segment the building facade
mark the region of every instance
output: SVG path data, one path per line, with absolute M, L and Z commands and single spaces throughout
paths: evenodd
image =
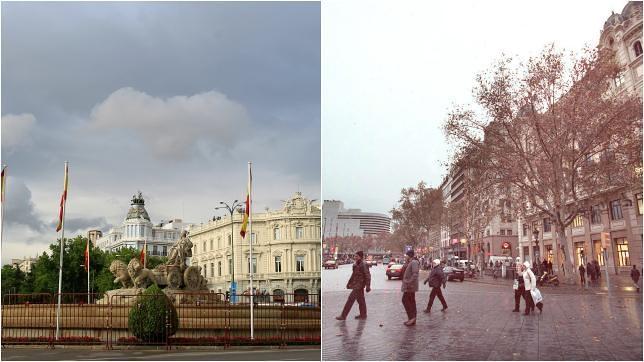
M 359 209 L 345 209 L 342 201 L 334 200 L 325 200 L 323 206 L 323 219 L 324 227 L 323 234 L 324 238 L 335 237 L 358 236 L 378 235 L 378 234 L 391 232 L 391 218 L 384 214 L 363 212 Z
M 19 269 L 24 273 L 28 273 L 31 272 L 32 266 L 37 260 L 37 258 L 35 257 L 26 257 L 22 259 L 12 259 L 11 262 L 12 266 Z
M 566 228 L 565 235 L 573 255 L 566 256 L 563 248 L 557 244 L 556 232 L 549 219 L 538 213 L 529 214 L 524 218 L 519 220 L 517 226 L 521 227 L 520 246 L 521 257 L 525 260 L 534 260 L 537 255 L 554 263 L 553 268 L 558 271 L 562 260 L 567 257 L 573 259 L 575 267 L 595 259 L 612 273 L 626 273 L 635 265 L 642 265 L 643 226 L 642 185 L 632 189 L 617 189 L 594 196 L 586 202 L 591 206 L 587 212 L 578 215 L 570 226 Z M 623 70 L 614 80 L 614 88 L 620 93 L 633 93 L 642 96 L 642 2 L 630 0 L 619 14 L 613 13 L 606 21 L 600 36 L 598 48 L 609 48 L 615 51 L 616 57 Z M 539 242 L 538 248 L 535 242 L 535 236 Z
M 102 237 L 102 232 L 99 230 L 89 230 L 87 236 L 87 237 L 92 244 L 93 245 L 95 246 L 96 245 L 96 241 Z
M 275 295 L 286 294 L 304 295 L 320 293 L 321 245 L 321 228 L 320 207 L 298 193 L 286 201 L 280 210 L 252 214 L 252 235 L 248 229 L 245 239 L 240 236 L 240 229 L 243 218 L 243 213 L 234 213 L 232 219 L 228 217 L 193 226 L 189 230 L 189 235 L 193 245 L 191 264 L 201 267 L 202 272 L 208 281 L 208 288 L 215 292 L 224 292 L 229 290 L 233 277 L 237 284 L 238 294 L 249 289 L 251 269 L 253 274 L 253 289 Z M 252 239 L 252 260 L 250 260 L 250 243 Z
M 167 256 L 171 246 L 180 238 L 181 231 L 188 228 L 181 219 L 176 219 L 166 222 L 163 221 L 157 225 L 153 225 L 145 207 L 145 202 L 140 192 L 138 195 L 134 195 L 126 217 L 121 226 L 115 227 L 109 230 L 107 234 L 98 238 L 94 244 L 102 250 L 116 252 L 123 248 L 132 248 L 140 250 L 147 244 L 147 255 L 162 256 Z

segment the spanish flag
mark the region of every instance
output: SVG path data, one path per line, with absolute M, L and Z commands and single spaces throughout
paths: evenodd
M 90 248 L 89 250 L 90 241 L 88 237 L 87 241 L 87 245 L 86 245 L 84 262 L 85 270 L 88 271 L 89 271 L 89 256 Z
M 140 261 L 141 265 L 145 268 L 146 255 L 147 251 L 147 241 L 145 242 L 140 254 Z
M 240 232 L 241 238 L 245 238 L 247 228 L 250 215 L 250 210 L 251 200 L 250 195 L 252 183 L 252 173 L 249 167 L 249 180 L 248 184 L 247 195 L 245 204 L 246 204 L 244 216 L 243 221 Z
M 0 186 L 1 184 L 0 198 L 2 203 L 4 202 L 5 196 L 5 171 L 7 167 L 8 166 L 3 166 L 1 173 L 1 179 Z
M 59 220 L 56 230 L 57 232 L 61 230 L 63 222 L 63 217 L 66 200 L 67 196 L 68 182 L 68 165 L 69 164 L 65 163 L 64 187 L 64 190 L 62 194 L 60 203 Z

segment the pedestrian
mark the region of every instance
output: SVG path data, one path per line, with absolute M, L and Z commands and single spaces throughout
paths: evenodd
M 524 296 L 525 290 L 525 283 L 522 274 L 517 273 L 515 278 L 513 287 L 514 291 L 514 296 L 515 306 L 512 312 L 520 312 L 520 301 L 521 297 L 526 297 Z M 521 267 L 517 265 L 520 271 Z M 526 300 L 526 307 L 527 305 L 527 298 Z
M 638 269 L 637 270 L 636 265 L 633 265 L 633 267 L 631 271 L 631 277 L 634 283 L 634 285 L 638 293 L 640 290 L 640 288 L 638 283 L 640 278 L 640 273 Z
M 599 280 L 601 276 L 601 269 L 599 264 L 597 260 L 595 258 L 593 261 L 594 266 L 594 270 L 596 275 L 597 282 L 599 283 Z
M 546 259 L 544 257 L 542 264 L 542 271 L 544 271 L 548 272 L 548 263 Z
M 583 264 L 580 264 L 579 269 L 580 277 L 581 281 L 580 279 L 581 286 L 584 286 L 586 281 L 585 277 L 586 271 Z
M 553 272 L 553 265 L 551 261 L 548 261 L 548 270 L 549 274 L 552 274 Z
M 588 262 L 586 266 L 586 269 L 587 275 L 590 279 L 590 284 L 594 286 L 595 284 L 595 276 L 594 267 L 592 263 L 590 262 Z
M 523 265 L 524 265 L 523 270 L 524 287 L 525 289 L 524 294 L 524 298 L 526 302 L 526 308 L 524 314 L 528 316 L 532 310 L 533 312 L 535 308 L 535 304 L 532 297 L 531 292 L 532 289 L 536 288 L 536 278 L 530 267 L 530 262 L 526 261 Z
M 424 281 L 424 285 L 429 283 L 429 285 L 432 289 L 430 295 L 427 307 L 424 311 L 426 313 L 430 313 L 432 308 L 435 297 L 437 296 L 443 307 L 441 311 L 445 311 L 448 307 L 441 290 L 440 287 L 446 288 L 446 277 L 443 270 L 440 266 L 440 259 L 436 259 L 432 262 L 434 263 L 434 267 L 428 278 Z
M 355 317 L 357 319 L 367 319 L 367 311 L 364 293 L 365 287 L 367 293 L 371 291 L 370 285 L 371 277 L 368 266 L 366 264 L 363 260 L 363 251 L 358 251 L 355 255 L 355 261 L 352 267 L 352 274 L 347 284 L 346 288 L 352 290 L 348 298 L 341 315 L 336 317 L 337 320 L 345 320 L 356 300 L 358 303 L 360 314 Z
M 401 290 L 403 293 L 402 302 L 409 320 L 403 323 L 407 326 L 411 326 L 416 324 L 416 319 L 417 311 L 416 307 L 415 294 L 418 290 L 418 285 L 419 265 L 418 261 L 414 256 L 414 250 L 409 250 L 406 254 L 406 265 L 404 268 L 404 274 L 403 274 Z

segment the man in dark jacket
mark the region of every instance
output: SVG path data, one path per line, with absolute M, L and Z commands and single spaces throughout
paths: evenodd
M 593 264 L 590 262 L 588 262 L 586 266 L 586 272 L 591 281 L 591 285 L 595 285 L 596 275 L 595 273 Z
M 639 284 L 638 284 L 640 277 L 640 273 L 638 269 L 636 267 L 634 264 L 630 274 L 638 293 L 640 291 Z
M 432 289 L 427 308 L 423 311 L 426 313 L 430 313 L 435 298 L 437 295 L 443 307 L 441 311 L 445 311 L 448 307 L 440 289 L 441 285 L 445 288 L 446 286 L 446 277 L 441 267 L 439 267 L 440 263 L 440 259 L 433 260 L 434 266 L 428 278 L 424 281 L 424 285 L 425 284 L 429 283 L 429 285 Z
M 523 275 L 522 273 L 517 273 L 516 275 L 515 282 L 518 288 L 514 290 L 514 296 L 515 306 L 512 312 L 520 312 L 520 301 L 521 297 L 525 297 L 525 284 L 524 280 Z M 526 300 L 526 304 L 527 306 L 527 302 Z
M 366 287 L 366 292 L 370 292 L 371 288 L 370 287 L 371 276 L 369 271 L 369 267 L 363 261 L 363 251 L 358 251 L 355 256 L 355 262 L 353 266 L 352 274 L 347 284 L 347 288 L 352 290 L 348 298 L 341 315 L 336 317 L 337 320 L 345 320 L 351 309 L 355 301 L 357 300 L 360 314 L 355 317 L 357 319 L 367 319 L 367 309 L 364 294 L 364 290 Z
M 583 264 L 580 264 L 579 268 L 579 272 L 581 280 L 581 286 L 585 286 L 586 278 L 585 280 L 586 269 L 585 269 Z

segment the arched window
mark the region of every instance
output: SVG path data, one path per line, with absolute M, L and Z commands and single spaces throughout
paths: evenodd
M 308 290 L 304 289 L 296 289 L 294 292 L 294 302 L 308 302 Z
M 643 52 L 642 45 L 640 41 L 638 39 L 633 45 L 633 49 L 636 57 L 642 54 Z
M 273 290 L 273 302 L 284 302 L 284 291 L 280 289 L 277 289 Z
M 281 236 L 281 235 L 279 227 L 275 227 L 273 230 L 274 240 L 280 240 Z

